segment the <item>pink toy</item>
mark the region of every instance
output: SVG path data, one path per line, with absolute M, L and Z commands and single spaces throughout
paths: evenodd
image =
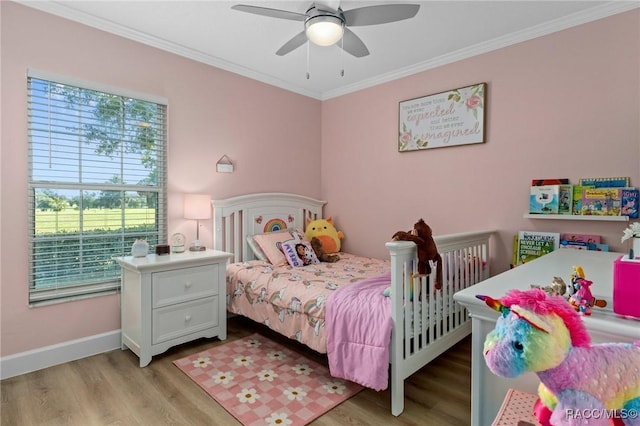
M 606 307 L 607 305 L 606 301 L 601 299 L 596 299 L 591 292 L 590 288 L 592 284 L 592 281 L 586 280 L 582 267 L 578 266 L 574 266 L 574 272 L 571 276 L 571 284 L 569 287 L 569 302 L 580 315 L 591 315 L 591 309 L 593 306 Z
M 536 415 L 543 426 L 574 426 L 579 425 L 608 426 L 613 419 L 615 425 L 640 426 L 640 340 L 634 344 L 622 343 L 611 343 L 592 345 L 587 331 L 580 316 L 562 296 L 549 296 L 540 288 L 525 291 L 513 290 L 498 301 L 488 296 L 476 296 L 501 314 L 494 330 L 487 335 L 484 345 L 484 357 L 487 365 L 494 374 L 506 377 L 516 377 L 526 372 L 535 372 L 541 382 L 538 391 L 540 401 L 535 408 Z

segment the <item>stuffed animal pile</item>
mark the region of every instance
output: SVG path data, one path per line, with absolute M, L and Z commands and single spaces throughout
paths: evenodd
M 484 357 L 487 365 L 494 374 L 505 377 L 516 377 L 526 372 L 535 372 L 541 381 L 538 389 L 539 401 L 533 409 L 542 426 L 573 426 L 577 425 L 608 426 L 612 418 L 615 425 L 639 426 L 640 422 L 640 342 L 631 343 L 609 343 L 593 345 L 579 313 L 562 296 L 548 296 L 543 289 L 531 289 L 525 291 L 513 290 L 499 300 L 483 295 L 476 296 L 501 314 L 494 330 L 487 335 L 484 345 Z
M 561 277 L 553 277 L 551 285 L 547 286 L 535 285 L 531 285 L 531 288 L 539 288 L 543 290 L 550 296 L 564 296 L 568 291 L 568 300 L 571 306 L 581 315 L 591 316 L 591 307 L 598 307 L 603 308 L 607 306 L 606 300 L 594 298 L 590 288 L 593 282 L 585 278 L 584 269 L 580 266 L 573 266 L 573 270 L 570 276 L 570 283 L 568 286 Z

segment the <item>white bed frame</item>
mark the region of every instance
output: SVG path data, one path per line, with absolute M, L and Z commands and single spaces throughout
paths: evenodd
M 414 243 L 402 241 L 385 243 L 390 255 L 393 329 L 390 350 L 390 363 L 391 411 L 394 416 L 400 415 L 404 408 L 404 380 L 471 333 L 471 322 L 466 309 L 453 300 L 454 293 L 479 282 L 489 277 L 489 240 L 494 231 L 482 231 L 434 237 L 443 261 L 443 287 L 432 297 L 428 297 L 430 277 L 411 278 L 416 272 L 416 247 Z M 286 227 L 304 229 L 306 217 L 313 219 L 322 217 L 322 208 L 327 202 L 295 194 L 279 193 L 257 193 L 213 201 L 214 213 L 214 248 L 233 253 L 235 262 L 253 260 L 254 256 L 246 241 L 246 236 L 264 232 L 265 218 L 272 217 L 286 218 Z M 421 290 L 413 292 L 418 296 L 406 304 L 402 301 L 410 299 L 411 281 Z M 435 279 L 435 266 L 432 275 Z

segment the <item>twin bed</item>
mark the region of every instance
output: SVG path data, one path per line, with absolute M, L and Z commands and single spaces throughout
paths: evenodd
M 234 253 L 233 261 L 227 268 L 227 311 L 245 316 L 305 345 L 320 353 L 328 353 L 331 370 L 347 369 L 341 358 L 358 358 L 359 353 L 340 358 L 337 367 L 334 355 L 353 345 L 342 332 L 358 325 L 340 323 L 347 313 L 339 311 L 345 306 L 360 304 L 357 310 L 371 313 L 376 302 L 375 314 L 388 310 L 390 314 L 382 314 L 382 321 L 389 324 L 388 334 L 371 326 L 373 318 L 356 318 L 357 323 L 373 332 L 373 337 L 364 341 L 364 351 L 380 351 L 379 341 L 389 342 L 382 348 L 390 363 L 391 411 L 396 417 L 404 410 L 404 380 L 471 332 L 471 323 L 466 310 L 452 299 L 454 293 L 488 278 L 489 242 L 491 231 L 474 232 L 433 237 L 443 258 L 443 289 L 435 291 L 430 284 L 434 277 L 416 277 L 416 247 L 413 242 L 386 242 L 390 255 L 390 260 L 374 259 L 341 252 L 339 262 L 314 264 L 294 268 L 289 265 L 275 265 L 266 260 L 258 260 L 252 247 L 254 236 L 277 231 L 304 229 L 306 221 L 321 218 L 324 201 L 294 194 L 278 193 L 262 193 L 245 195 L 214 201 L 214 248 Z M 384 360 L 383 386 L 369 384 L 369 378 L 348 378 L 378 390 L 387 388 L 387 364 Z M 358 335 L 355 346 L 363 347 Z M 359 301 L 350 304 L 350 299 L 359 297 Z M 339 302 L 338 294 L 348 298 Z

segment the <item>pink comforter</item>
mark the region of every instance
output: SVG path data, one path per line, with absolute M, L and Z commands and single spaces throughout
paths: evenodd
M 327 334 L 327 352 L 331 376 L 349 380 L 379 391 L 388 388 L 389 347 L 392 329 L 391 309 L 390 298 L 383 296 L 383 290 L 390 285 L 390 273 L 366 279 L 360 282 L 337 289 L 328 297 L 325 315 Z

